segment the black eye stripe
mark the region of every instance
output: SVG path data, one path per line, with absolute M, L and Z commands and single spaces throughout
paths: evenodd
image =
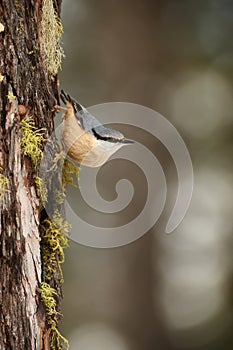
M 96 138 L 96 139 L 101 140 L 107 141 L 112 143 L 116 143 L 121 142 L 124 140 L 122 139 L 112 138 L 111 136 L 107 137 L 109 136 L 102 136 L 98 134 L 94 128 L 92 129 L 91 129 L 93 133 Z

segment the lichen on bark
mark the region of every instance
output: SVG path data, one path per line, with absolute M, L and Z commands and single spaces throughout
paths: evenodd
M 0 8 L 0 22 L 3 29 L 0 34 L 0 164 L 3 170 L 2 174 L 7 181 L 7 186 L 0 203 L 0 272 L 0 349 L 15 349 L 19 350 L 32 349 L 47 350 L 51 348 L 50 343 L 51 328 L 46 319 L 46 309 L 40 296 L 38 289 L 43 278 L 41 255 L 41 235 L 43 231 L 41 223 L 48 217 L 42 207 L 36 191 L 35 179 L 39 156 L 34 159 L 23 154 L 26 146 L 21 144 L 22 130 L 20 124 L 23 118 L 33 117 L 33 131 L 46 129 L 45 133 L 49 140 L 49 149 L 45 161 L 48 170 L 52 165 L 56 149 L 56 140 L 54 134 L 54 116 L 53 107 L 59 103 L 57 75 L 51 77 L 45 64 L 42 49 L 41 21 L 42 17 L 41 6 L 42 0 L 2 0 Z M 51 288 L 57 289 L 56 308 L 59 316 L 61 296 L 61 281 L 54 275 L 51 281 Z M 51 183 L 59 183 L 58 174 L 48 174 L 46 181 L 49 196 L 57 187 Z M 53 0 L 53 5 L 57 16 L 60 16 L 61 0 Z M 38 142 L 38 148 L 43 151 L 43 142 Z

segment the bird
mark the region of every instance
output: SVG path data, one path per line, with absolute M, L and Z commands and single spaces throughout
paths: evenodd
M 60 98 L 66 106 L 65 108 L 59 108 L 65 111 L 62 117 L 62 122 L 60 135 L 63 149 L 67 155 L 80 164 L 89 167 L 100 167 L 117 151 L 123 146 L 133 144 L 135 141 L 125 138 L 124 136 L 120 131 L 103 126 L 86 108 L 73 98 L 62 90 L 61 89 Z

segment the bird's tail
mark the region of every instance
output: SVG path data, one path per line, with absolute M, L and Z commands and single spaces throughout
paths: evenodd
M 136 142 L 134 141 L 129 139 L 125 139 L 121 141 L 121 143 L 126 144 L 133 144 Z

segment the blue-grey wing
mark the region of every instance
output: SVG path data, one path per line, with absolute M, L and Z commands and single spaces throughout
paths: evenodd
M 89 132 L 91 132 L 92 128 L 94 128 L 102 124 L 92 115 L 85 109 L 86 110 L 77 111 L 76 110 L 75 115 L 78 121 L 81 125 L 84 131 Z
M 125 144 L 129 144 L 134 143 L 134 141 L 126 139 L 122 133 L 116 130 L 104 127 L 95 117 L 91 114 L 80 104 L 76 101 L 75 115 L 82 127 L 84 131 L 92 133 L 97 139 L 103 140 L 111 142 L 120 142 Z

